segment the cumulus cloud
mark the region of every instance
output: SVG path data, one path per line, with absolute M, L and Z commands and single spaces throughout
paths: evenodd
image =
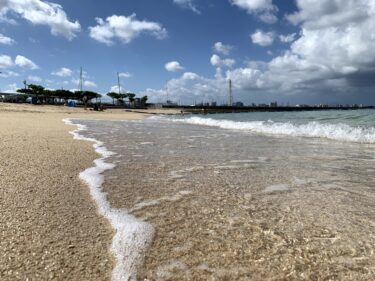
M 131 78 L 132 76 L 132 74 L 128 72 L 121 72 L 123 73 L 119 73 L 119 77 L 122 78 Z
M 277 6 L 273 5 L 272 0 L 230 0 L 231 4 L 237 6 L 242 9 L 246 10 L 249 14 L 256 15 L 258 16 L 260 20 L 266 23 L 271 24 L 276 23 L 278 19 L 276 15 L 278 11 L 278 10 Z
M 212 97 L 216 97 L 218 99 L 224 99 L 226 94 L 226 81 L 221 82 L 217 80 L 213 79 L 209 79 L 192 72 L 184 72 L 180 77 L 169 80 L 163 89 L 148 89 L 140 94 L 150 97 L 150 101 L 155 102 L 165 102 L 167 98 L 167 92 L 169 99 L 175 102 L 181 102 L 184 104 L 192 104 L 195 102 L 200 102 L 204 101 L 207 102 L 212 100 Z
M 115 15 L 108 17 L 104 20 L 101 18 L 96 18 L 97 25 L 93 27 L 89 27 L 89 31 L 90 37 L 97 41 L 109 45 L 109 46 L 114 44 L 116 39 L 120 40 L 122 43 L 127 44 L 129 43 L 142 34 L 149 34 L 159 39 L 164 39 L 167 35 L 167 31 L 160 23 L 147 21 L 146 20 L 140 21 L 136 19 L 136 14 L 133 14 L 128 17 L 124 16 L 119 16 Z
M 38 76 L 30 75 L 26 78 L 30 81 L 39 83 L 42 82 L 42 78 Z
M 7 55 L 0 55 L 0 69 L 5 69 L 13 66 L 13 62 L 11 57 Z
M 269 46 L 273 44 L 275 35 L 273 32 L 264 32 L 260 30 L 257 30 L 257 31 L 250 35 L 253 43 L 264 47 L 267 46 Z
M 4 0 L 0 2 L 0 16 L 3 20 L 11 23 L 15 23 L 15 19 L 11 19 L 8 17 L 16 15 L 36 25 L 45 25 L 49 26 L 53 35 L 60 35 L 65 37 L 70 40 L 76 37 L 76 33 L 80 31 L 81 27 L 78 21 L 71 22 L 67 16 L 61 5 L 55 3 L 38 0 Z
M 233 48 L 234 47 L 230 45 L 226 45 L 221 42 L 216 42 L 212 48 L 214 52 L 224 55 L 229 55 L 231 51 Z
M 8 45 L 12 45 L 15 44 L 15 41 L 11 38 L 4 35 L 0 33 L 0 44 Z
M 231 59 L 229 58 L 223 59 L 219 56 L 215 54 L 211 57 L 210 61 L 213 66 L 218 67 L 231 67 L 237 62 L 233 59 Z
M 176 72 L 181 71 L 185 68 L 178 62 L 176 61 L 172 61 L 165 64 L 165 69 L 170 72 Z
M 280 41 L 284 43 L 290 43 L 294 41 L 295 41 L 296 37 L 297 34 L 295 33 L 291 33 L 293 34 L 281 35 L 279 37 Z
M 60 68 L 60 69 L 56 71 L 51 73 L 53 75 L 61 77 L 70 77 L 73 73 L 74 72 L 70 69 L 65 67 L 64 67 Z
M 97 84 L 95 82 L 87 80 L 88 81 L 84 81 L 83 85 L 87 87 L 96 88 L 97 86 Z
M 19 55 L 18 55 L 15 60 L 15 64 L 20 67 L 26 69 L 34 70 L 39 68 L 40 67 L 31 60 L 23 56 Z
M 202 13 L 198 10 L 198 9 L 194 3 L 196 1 L 192 0 L 173 0 L 173 2 L 183 8 L 192 10 L 194 12 L 198 14 Z
M 119 89 L 118 85 L 115 85 L 111 87 L 109 91 L 110 92 L 119 93 Z M 123 90 L 121 86 L 121 91 L 122 92 L 123 92 L 122 89 Z
M 84 80 L 83 82 L 83 86 L 89 87 L 92 88 L 96 88 L 97 86 L 97 84 L 93 81 L 88 80 Z M 74 77 L 71 81 L 71 83 L 76 84 L 74 85 L 78 85 L 80 84 L 80 80 L 78 79 L 74 79 Z
M 17 91 L 17 89 L 19 89 L 16 83 L 12 83 L 11 85 L 10 83 L 4 91 L 6 93 L 16 93 Z
M 0 73 L 0 77 L 5 78 L 14 77 L 18 77 L 19 75 L 18 73 L 11 71 L 3 71 Z

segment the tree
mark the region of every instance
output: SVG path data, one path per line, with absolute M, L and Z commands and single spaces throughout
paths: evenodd
M 87 102 L 93 99 L 94 98 L 100 98 L 101 96 L 101 95 L 95 92 L 89 91 L 75 91 L 74 93 L 75 99 L 85 102 L 86 100 Z
M 115 104 L 115 99 L 118 100 L 119 100 L 120 97 L 119 96 L 120 94 L 114 92 L 111 92 L 107 93 L 107 95 L 108 96 L 113 99 L 113 104 Z
M 123 104 L 125 103 L 124 100 L 127 96 L 128 98 L 128 94 L 126 94 L 122 93 L 117 95 L 119 96 L 118 100 Z
M 17 92 L 26 94 L 27 95 L 31 96 L 35 96 L 37 102 L 39 98 L 39 96 L 43 96 L 45 94 L 45 90 L 43 86 L 32 84 L 27 85 L 27 88 L 22 89 L 18 89 Z
M 61 100 L 62 98 L 66 103 L 68 99 L 74 99 L 75 97 L 74 93 L 68 90 L 60 89 L 53 91 L 53 95 L 55 96 Z
M 132 93 L 127 93 L 128 101 L 129 99 L 129 104 L 132 105 L 134 104 L 136 94 Z
M 147 96 L 143 96 L 140 100 L 142 106 L 145 106 L 147 102 L 148 98 Z

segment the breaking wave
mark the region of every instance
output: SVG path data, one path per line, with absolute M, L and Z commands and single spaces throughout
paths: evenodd
M 299 137 L 304 137 L 323 138 L 347 142 L 366 143 L 375 143 L 375 127 L 354 127 L 343 123 L 337 124 L 321 123 L 316 121 L 303 124 L 294 124 L 290 122 L 258 121 L 244 122 L 225 120 L 217 120 L 210 118 L 191 117 L 183 119 L 175 119 L 174 122 L 181 122 L 191 124 L 202 125 L 221 128 L 247 131 L 273 135 L 283 135 Z

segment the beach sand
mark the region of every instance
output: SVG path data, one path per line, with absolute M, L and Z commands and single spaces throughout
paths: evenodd
M 107 110 L 103 112 L 94 112 L 63 107 L 8 104 L 0 104 L 0 229 L 0 280 L 109 280 L 114 263 L 109 250 L 113 233 L 108 221 L 97 214 L 96 205 L 90 196 L 88 187 L 77 177 L 81 171 L 93 165 L 93 160 L 99 157 L 92 148 L 92 143 L 74 140 L 68 132 L 74 130 L 74 126 L 65 125 L 61 120 L 67 118 L 124 120 L 144 118 L 143 114 L 126 112 L 122 110 Z

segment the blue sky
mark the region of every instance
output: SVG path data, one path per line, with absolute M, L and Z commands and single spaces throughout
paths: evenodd
M 267 103 L 274 100 L 284 103 L 375 103 L 374 92 L 375 63 L 374 0 L 303 0 L 291 1 L 273 0 L 136 0 L 78 1 L 68 0 L 47 2 L 39 0 L 2 0 L 0 7 L 0 90 L 11 91 L 21 86 L 24 79 L 31 83 L 40 84 L 52 89 L 77 89 L 80 65 L 85 71 L 85 89 L 99 92 L 103 94 L 116 89 L 117 82 L 116 73 L 121 72 L 122 90 L 149 96 L 152 101 L 164 101 L 167 95 L 174 101 L 187 104 L 212 101 L 227 102 L 227 79 L 233 80 L 235 99 L 248 103 Z

